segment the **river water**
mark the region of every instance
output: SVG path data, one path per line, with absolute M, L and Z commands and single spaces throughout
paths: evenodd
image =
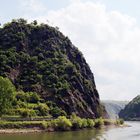
M 129 125 L 129 127 L 125 127 L 121 128 L 120 127 L 116 128 L 111 128 L 111 127 L 99 129 L 93 129 L 77 131 L 65 132 L 58 132 L 42 133 L 18 134 L 0 134 L 0 140 L 140 140 L 140 122 L 124 122 Z

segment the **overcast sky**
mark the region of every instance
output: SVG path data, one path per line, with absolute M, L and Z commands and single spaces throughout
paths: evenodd
M 0 23 L 4 23 L 10 21 L 14 18 L 19 18 L 21 17 L 29 20 L 30 21 L 37 19 L 38 21 L 47 23 L 53 26 L 58 26 L 62 32 L 72 40 L 73 44 L 81 50 L 90 66 L 94 74 L 95 78 L 96 85 L 100 95 L 100 99 L 123 100 L 129 100 L 133 98 L 140 93 L 140 8 L 139 10 L 140 0 L 0 0 Z

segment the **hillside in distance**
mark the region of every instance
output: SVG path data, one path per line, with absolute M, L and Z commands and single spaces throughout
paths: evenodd
M 127 120 L 140 120 L 140 95 L 139 95 L 136 97 L 126 105 L 126 107 L 120 111 L 119 116 L 124 119 Z
M 17 91 L 32 92 L 36 93 L 46 102 L 53 104 L 60 109 L 64 111 L 69 115 L 73 113 L 73 112 L 82 117 L 96 118 L 101 116 L 102 112 L 102 107 L 100 103 L 99 95 L 96 87 L 93 74 L 90 69 L 90 68 L 82 54 L 71 42 L 68 38 L 63 35 L 58 29 L 45 24 L 38 25 L 36 21 L 29 24 L 26 20 L 22 19 L 18 19 L 6 24 L 0 28 L 0 76 L 7 77 L 10 79 L 15 86 Z
M 114 119 L 119 118 L 119 113 L 123 108 L 124 110 L 124 108 L 128 102 L 129 101 L 117 101 L 109 100 L 105 100 L 103 101 L 102 102 L 103 106 L 104 105 L 107 112 L 108 116 L 110 119 Z

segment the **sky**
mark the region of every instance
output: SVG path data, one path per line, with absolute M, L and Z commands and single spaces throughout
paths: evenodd
M 60 31 L 70 38 L 74 45 L 82 52 L 94 75 L 97 88 L 99 93 L 102 100 L 130 100 L 139 94 L 140 94 L 140 8 L 139 10 L 140 0 L 74 0 L 4 0 L 0 0 L 0 23 L 3 24 L 17 18 L 24 18 L 30 21 L 37 20 L 48 24 L 52 26 L 58 26 Z

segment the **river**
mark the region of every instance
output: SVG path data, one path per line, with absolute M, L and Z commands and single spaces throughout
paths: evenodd
M 130 126 L 131 127 L 124 127 L 112 128 L 108 127 L 108 128 L 97 129 L 93 129 L 77 131 L 66 132 L 62 132 L 38 133 L 19 134 L 0 134 L 0 140 L 140 140 L 140 122 L 124 122 Z

